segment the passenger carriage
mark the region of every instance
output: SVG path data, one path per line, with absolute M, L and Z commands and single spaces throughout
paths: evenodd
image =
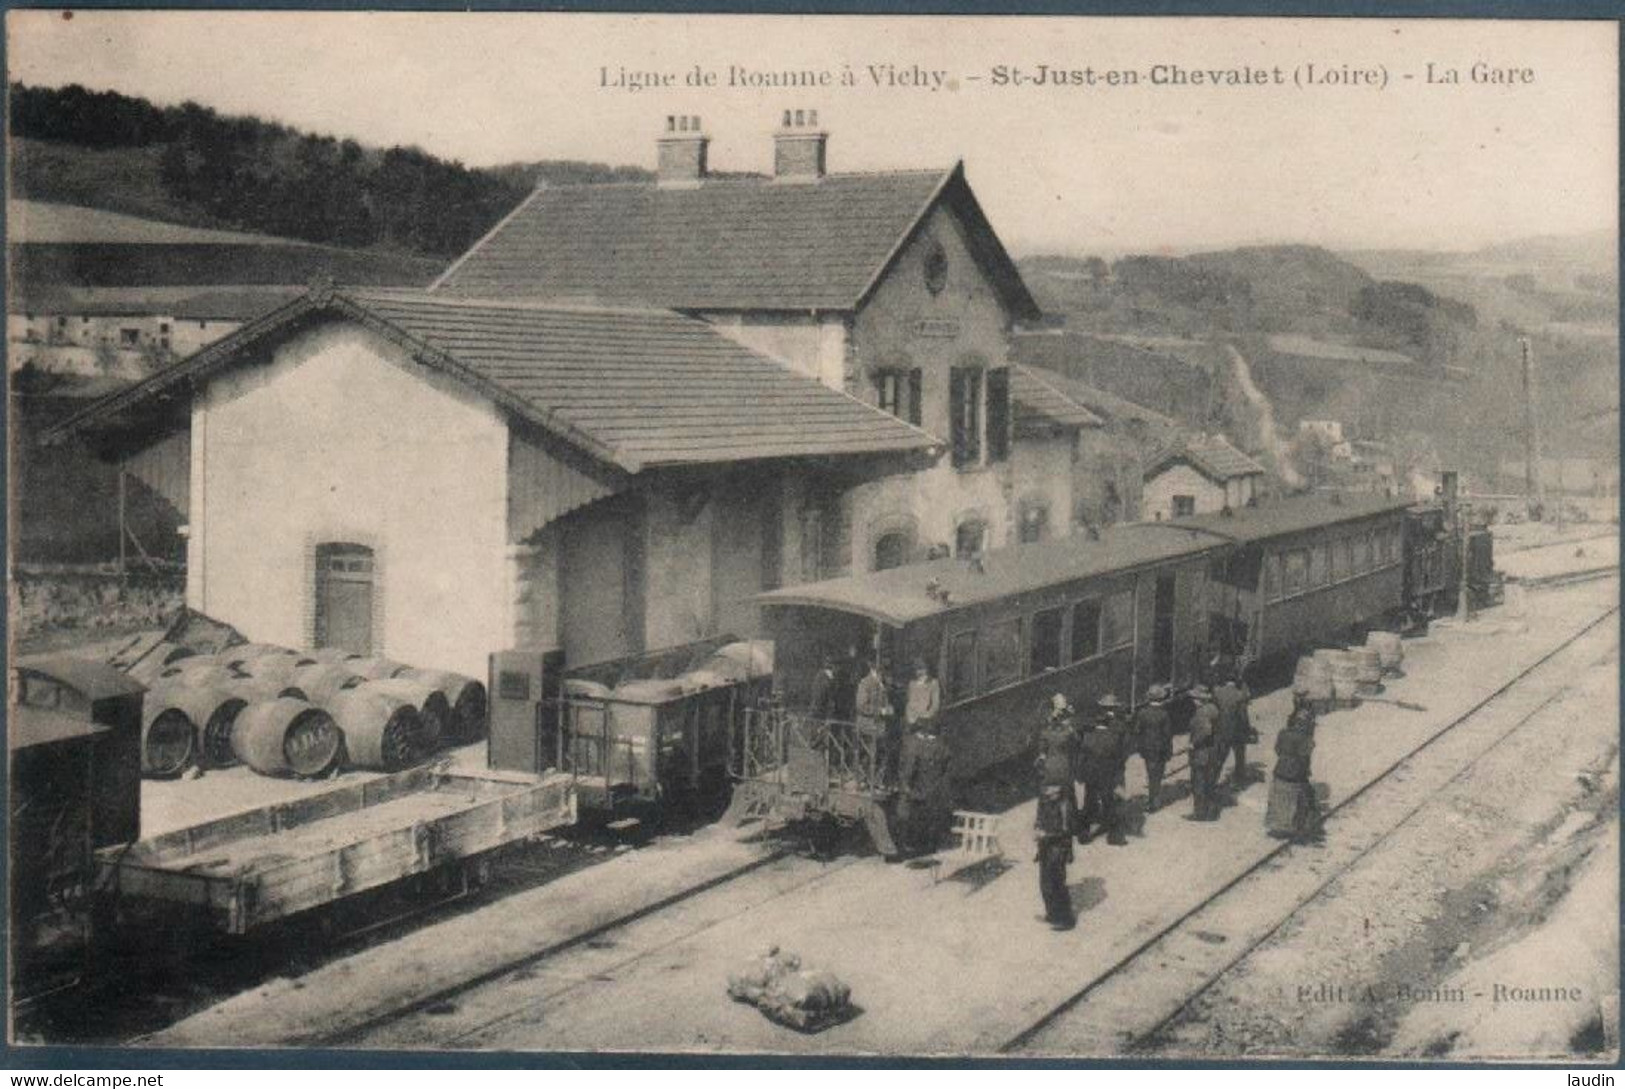
M 1406 604 L 1406 532 L 1409 501 L 1379 496 L 1303 496 L 1261 506 L 1180 519 L 1171 524 L 1219 535 L 1235 546 L 1215 557 L 1206 608 L 1209 615 L 1207 639 L 1216 649 L 1254 662 L 1292 654 L 1342 639 L 1348 632 L 1395 617 Z
M 903 691 L 917 661 L 924 661 L 940 682 L 943 706 L 937 723 L 952 755 L 951 774 L 961 781 L 1027 752 L 1056 691 L 1082 707 L 1110 691 L 1132 706 L 1154 682 L 1184 687 L 1194 681 L 1207 651 L 1206 583 L 1212 561 L 1232 547 L 1226 539 L 1201 530 L 1161 524 L 1138 524 L 987 553 L 975 560 L 946 559 L 771 591 L 758 596 L 767 635 L 775 643 L 775 707 L 748 712 L 738 759 L 733 817 L 772 813 L 792 817 L 816 810 L 867 823 L 878 842 L 877 811 L 890 793 L 882 768 L 848 722 L 814 720 L 805 715 L 813 679 L 827 656 L 842 662 L 875 654 L 893 683 L 894 709 L 903 712 Z

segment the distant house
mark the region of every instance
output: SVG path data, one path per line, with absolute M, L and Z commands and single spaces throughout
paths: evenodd
M 7 202 L 7 354 L 11 371 L 30 365 L 41 371 L 134 380 L 171 360 L 191 353 L 300 293 L 314 278 L 329 277 L 356 285 L 424 285 L 438 270 L 435 263 L 399 255 L 355 251 L 242 232 L 189 227 L 98 209 L 13 198 Z
M 1093 413 L 1007 358 L 1009 328 L 1037 310 L 957 165 L 944 171 L 841 175 L 824 173 L 825 136 L 810 118 L 787 114 L 772 179 L 718 179 L 707 171 L 707 142 L 691 119 L 671 119 L 658 147 L 658 183 L 541 188 L 424 292 L 315 289 L 61 426 L 59 434 L 92 432 L 104 450 L 187 512 L 189 604 L 266 641 L 359 648 L 430 666 L 480 673 L 488 651 L 510 646 L 563 649 L 569 664 L 585 664 L 720 634 L 757 631 L 756 594 L 783 585 L 1071 532 L 1072 462 L 1080 430 L 1101 426 Z
M 1078 453 L 1073 472 L 1074 509 L 1080 522 L 1100 526 L 1141 519 L 1143 465 L 1171 442 L 1177 427 L 1175 420 L 1123 398 L 1051 370 L 1035 367 L 1033 373 L 1075 402 L 1081 404 L 1102 421 L 1103 426 L 1081 430 L 1078 440 Z
M 1221 435 L 1177 438 L 1148 462 L 1143 473 L 1142 517 L 1148 520 L 1166 520 L 1245 506 L 1253 500 L 1265 472 L 1263 466 L 1233 446 Z

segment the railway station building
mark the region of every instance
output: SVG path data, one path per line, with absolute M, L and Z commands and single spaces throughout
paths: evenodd
M 188 604 L 267 642 L 342 646 L 481 675 L 487 652 L 509 646 L 564 649 L 569 664 L 585 664 L 728 632 L 755 635 L 754 594 L 780 586 L 1071 533 L 1079 432 L 1101 423 L 1087 408 L 1008 359 L 1011 329 L 1038 311 L 957 165 L 937 172 L 826 174 L 826 137 L 810 115 L 786 114 L 772 178 L 714 178 L 707 169 L 708 141 L 692 120 L 668 119 L 655 183 L 540 188 L 424 292 L 318 287 L 64 423 L 56 435 L 81 434 L 179 509 L 187 525 Z

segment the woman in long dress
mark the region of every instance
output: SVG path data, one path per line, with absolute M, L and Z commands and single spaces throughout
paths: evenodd
M 1313 840 L 1319 836 L 1320 813 L 1311 778 L 1311 756 L 1313 751 L 1316 716 L 1310 701 L 1304 693 L 1294 693 L 1294 706 L 1287 723 L 1275 740 L 1276 761 L 1266 815 L 1266 829 L 1270 835 L 1299 842 Z

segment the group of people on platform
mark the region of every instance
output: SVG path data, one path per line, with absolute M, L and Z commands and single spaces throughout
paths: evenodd
M 1090 714 L 1079 716 L 1062 693 L 1054 694 L 1037 742 L 1038 799 L 1035 826 L 1040 887 L 1047 922 L 1056 929 L 1070 929 L 1077 922 L 1067 886 L 1067 866 L 1073 859 L 1073 844 L 1085 845 L 1103 833 L 1109 845 L 1125 845 L 1123 788 L 1128 761 L 1137 754 L 1144 762 L 1147 785 L 1145 813 L 1155 813 L 1161 806 L 1163 778 L 1173 752 L 1172 690 L 1160 683 L 1147 690 L 1145 702 L 1130 714 L 1113 693 L 1100 697 Z M 1195 705 L 1190 718 L 1189 763 L 1193 811 L 1186 819 L 1205 823 L 1218 820 L 1225 764 L 1233 759 L 1228 786 L 1233 793 L 1251 782 L 1246 747 L 1259 739 L 1250 721 L 1250 693 L 1237 666 L 1221 659 L 1213 664 L 1208 681 L 1188 691 Z M 1275 743 L 1277 759 L 1265 823 L 1269 834 L 1305 843 L 1319 837 L 1319 809 L 1310 775 L 1316 717 L 1309 699 L 1295 692 L 1293 711 Z

